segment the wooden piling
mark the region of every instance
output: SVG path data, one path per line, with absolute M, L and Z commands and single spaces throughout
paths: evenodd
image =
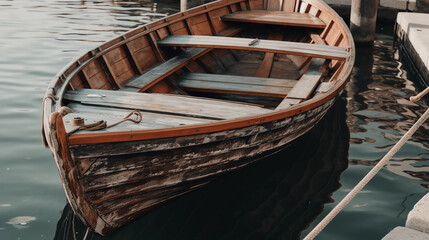
M 351 8 L 350 27 L 352 33 L 356 44 L 369 45 L 373 44 L 375 37 L 376 22 L 377 16 L 377 11 L 379 3 L 379 0 L 352 0 Z
M 183 11 L 184 11 L 190 8 L 200 5 L 204 4 L 204 0 L 180 0 L 180 10 Z

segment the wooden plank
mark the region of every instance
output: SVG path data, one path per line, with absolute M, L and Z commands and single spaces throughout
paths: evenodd
M 340 60 L 347 58 L 349 54 L 347 49 L 338 47 L 305 43 L 268 40 L 257 40 L 249 38 L 222 37 L 218 36 L 191 36 L 169 36 L 157 42 L 161 46 L 170 46 L 193 47 L 216 48 L 234 49 L 255 51 L 279 53 L 284 54 L 300 55 L 304 56 Z
M 282 110 L 294 105 L 301 103 L 303 101 L 300 99 L 293 99 L 285 98 L 276 108 L 276 110 Z
M 128 121 L 108 129 L 100 130 L 98 131 L 104 132 L 127 131 L 133 131 L 153 129 L 158 129 L 188 125 L 205 124 L 215 122 L 215 120 L 188 117 L 153 113 L 147 112 L 141 112 L 142 116 L 142 121 L 138 124 Z M 84 117 L 86 125 L 103 120 L 107 121 L 107 126 L 125 119 L 123 118 L 129 114 L 130 110 L 98 106 L 90 106 L 78 103 L 71 103 L 66 106 L 75 112 L 64 116 L 65 127 L 68 133 L 77 127 L 71 125 L 71 120 L 75 117 Z
M 323 21 L 316 17 L 308 13 L 288 12 L 273 11 L 255 10 L 245 11 L 235 12 L 221 17 L 222 21 L 245 22 L 251 23 L 266 24 L 276 25 L 293 26 L 301 27 L 318 28 L 323 28 L 327 25 Z
M 310 33 L 309 31 L 310 37 L 315 44 L 327 45 L 326 44 L 326 43 L 320 35 L 312 31 Z
M 188 50 L 182 54 L 174 57 L 159 65 L 153 68 L 148 71 L 125 85 L 125 87 L 130 88 L 135 88 L 142 89 L 139 91 L 144 91 L 151 87 L 159 81 L 170 75 L 179 69 L 185 66 L 190 60 L 195 59 L 205 53 L 204 49 L 198 48 L 193 48 Z
M 162 52 L 159 47 L 157 43 L 157 39 L 155 37 L 153 32 L 149 32 L 151 33 L 148 33 L 149 37 L 150 40 L 149 40 L 153 50 L 154 48 L 156 53 L 156 55 L 159 61 L 165 62 L 165 59 Z
M 267 5 L 267 10 L 270 11 L 280 11 L 282 8 L 282 2 L 284 1 L 280 0 L 268 0 Z
M 280 98 L 284 98 L 290 90 L 297 82 L 296 80 L 274 79 L 226 75 L 195 73 L 183 73 L 177 80 L 179 88 L 180 87 L 187 90 L 201 92 L 206 92 L 225 93 L 243 95 L 260 96 Z
M 134 88 L 138 88 L 140 92 L 145 91 L 154 85 L 158 82 L 167 77 L 178 70 L 186 65 L 190 62 L 207 53 L 212 49 L 191 48 L 181 55 L 176 56 L 155 67 L 124 85 L 125 89 Z M 225 36 L 233 36 L 242 31 L 243 28 L 239 27 L 235 27 L 227 29 L 218 34 Z
M 291 91 L 289 93 L 287 97 L 288 98 L 301 99 L 305 100 L 308 99 L 311 94 L 316 87 L 319 82 L 321 77 L 322 77 L 323 71 L 320 71 L 320 69 L 326 60 L 322 59 L 313 59 L 313 60 L 306 72 L 301 78 Z
M 288 94 L 286 98 L 280 103 L 276 110 L 280 110 L 299 103 L 304 100 L 308 99 L 313 92 L 316 88 L 320 81 L 323 76 L 324 70 L 320 71 L 320 69 L 326 61 L 323 59 L 313 59 L 309 67 L 306 72 L 294 87 Z
M 283 6 L 282 8 L 284 12 L 294 12 L 296 3 L 296 0 L 283 0 Z
M 186 72 L 186 73 L 181 74 L 177 80 L 179 82 L 186 79 L 189 80 L 197 80 L 224 83 L 230 83 L 256 85 L 266 86 L 281 87 L 292 88 L 296 84 L 297 80 L 280 79 L 272 78 L 249 77 L 245 76 L 240 76 L 215 74 L 197 73 L 190 73 Z
M 267 113 L 272 111 L 263 108 L 248 105 L 202 98 L 198 98 L 186 96 L 163 94 L 136 93 L 120 91 L 113 91 L 86 89 L 80 89 L 73 91 L 69 91 L 65 94 L 64 99 L 75 102 L 79 102 L 83 104 L 98 106 L 115 107 L 119 108 L 137 110 L 175 115 L 198 117 L 213 119 L 230 119 Z
M 123 47 L 125 51 L 130 62 L 131 63 L 135 73 L 141 74 L 144 72 L 138 63 L 137 59 L 134 53 L 130 50 L 129 45 L 129 43 L 127 43 L 123 45 Z
M 255 75 L 257 77 L 265 77 L 265 78 L 269 77 L 271 70 L 275 54 L 276 53 L 265 53 L 265 54 L 264 58 L 259 67 Z M 283 34 L 278 32 L 269 32 L 268 35 L 268 40 L 283 40 Z

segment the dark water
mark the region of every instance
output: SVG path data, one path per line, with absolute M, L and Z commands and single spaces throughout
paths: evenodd
M 294 239 L 305 229 L 303 236 L 362 178 L 417 119 L 428 106 L 423 103 L 412 104 L 406 99 L 417 92 L 412 77 L 394 56 L 391 37 L 381 34 L 373 48 L 359 48 L 356 66 L 344 97 L 317 127 L 294 144 L 293 147 L 243 170 L 221 178 L 201 189 L 187 195 L 151 212 L 147 215 L 122 229 L 110 239 Z M 82 239 L 84 228 L 69 210 L 51 152 L 42 147 L 40 134 L 41 100 L 50 79 L 67 63 L 84 52 L 138 25 L 178 11 L 179 1 L 72 1 L 36 0 L 0 1 L 0 239 L 67 239 Z M 427 192 L 429 185 L 428 126 L 427 122 L 381 172 L 320 235 L 318 239 L 379 239 L 396 225 L 404 225 L 408 213 L 416 202 Z M 105 239 L 91 234 L 87 239 Z

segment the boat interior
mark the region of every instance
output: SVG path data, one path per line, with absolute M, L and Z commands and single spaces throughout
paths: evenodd
M 63 117 L 67 133 L 84 134 L 89 131 L 76 131 L 80 125 L 74 120 L 81 117 L 87 125 L 102 120 L 107 121 L 107 125 L 121 121 L 133 110 L 141 112 L 141 122 L 126 121 L 114 127 L 104 129 L 100 132 L 130 131 L 167 128 L 204 124 L 265 114 L 289 109 L 333 88 L 350 54 L 350 41 L 340 19 L 310 1 L 285 1 L 280 5 L 261 0 L 235 0 L 216 2 L 192 9 L 184 13 L 179 13 L 129 32 L 89 52 L 68 67 L 62 76 L 64 84 L 60 107 L 65 106 L 73 111 Z

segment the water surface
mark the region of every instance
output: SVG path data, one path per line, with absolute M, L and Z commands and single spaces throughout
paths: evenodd
M 266 159 L 251 167 L 217 180 L 211 184 L 155 210 L 107 239 L 131 239 L 135 238 L 156 239 L 220 239 L 264 238 L 285 239 L 295 238 L 311 222 L 310 229 L 341 199 L 377 162 L 428 107 L 424 102 L 413 104 L 406 99 L 416 93 L 416 87 L 400 60 L 395 60 L 391 37 L 382 36 L 373 48 L 359 48 L 356 66 L 342 103 L 338 103 L 327 120 L 338 123 L 329 132 L 315 129 L 290 149 Z M 66 221 L 75 217 L 67 209 L 65 197 L 53 158 L 49 150 L 41 146 L 41 101 L 50 79 L 70 61 L 90 49 L 139 25 L 178 11 L 179 3 L 173 0 L 153 1 L 92 1 L 18 0 L 0 2 L 0 111 L 0 239 L 53 239 L 58 228 L 57 236 L 82 237 L 83 228 L 78 221 Z M 379 239 L 396 225 L 404 225 L 408 211 L 429 188 L 428 124 L 426 123 L 381 172 L 321 234 L 318 239 Z M 323 166 L 337 166 L 329 171 L 323 171 Z M 91 234 L 89 239 L 104 239 Z M 343 172 L 347 160 L 350 166 Z M 323 202 L 330 202 L 321 210 Z M 315 180 L 323 184 L 314 185 Z M 339 186 L 338 191 L 329 196 Z

